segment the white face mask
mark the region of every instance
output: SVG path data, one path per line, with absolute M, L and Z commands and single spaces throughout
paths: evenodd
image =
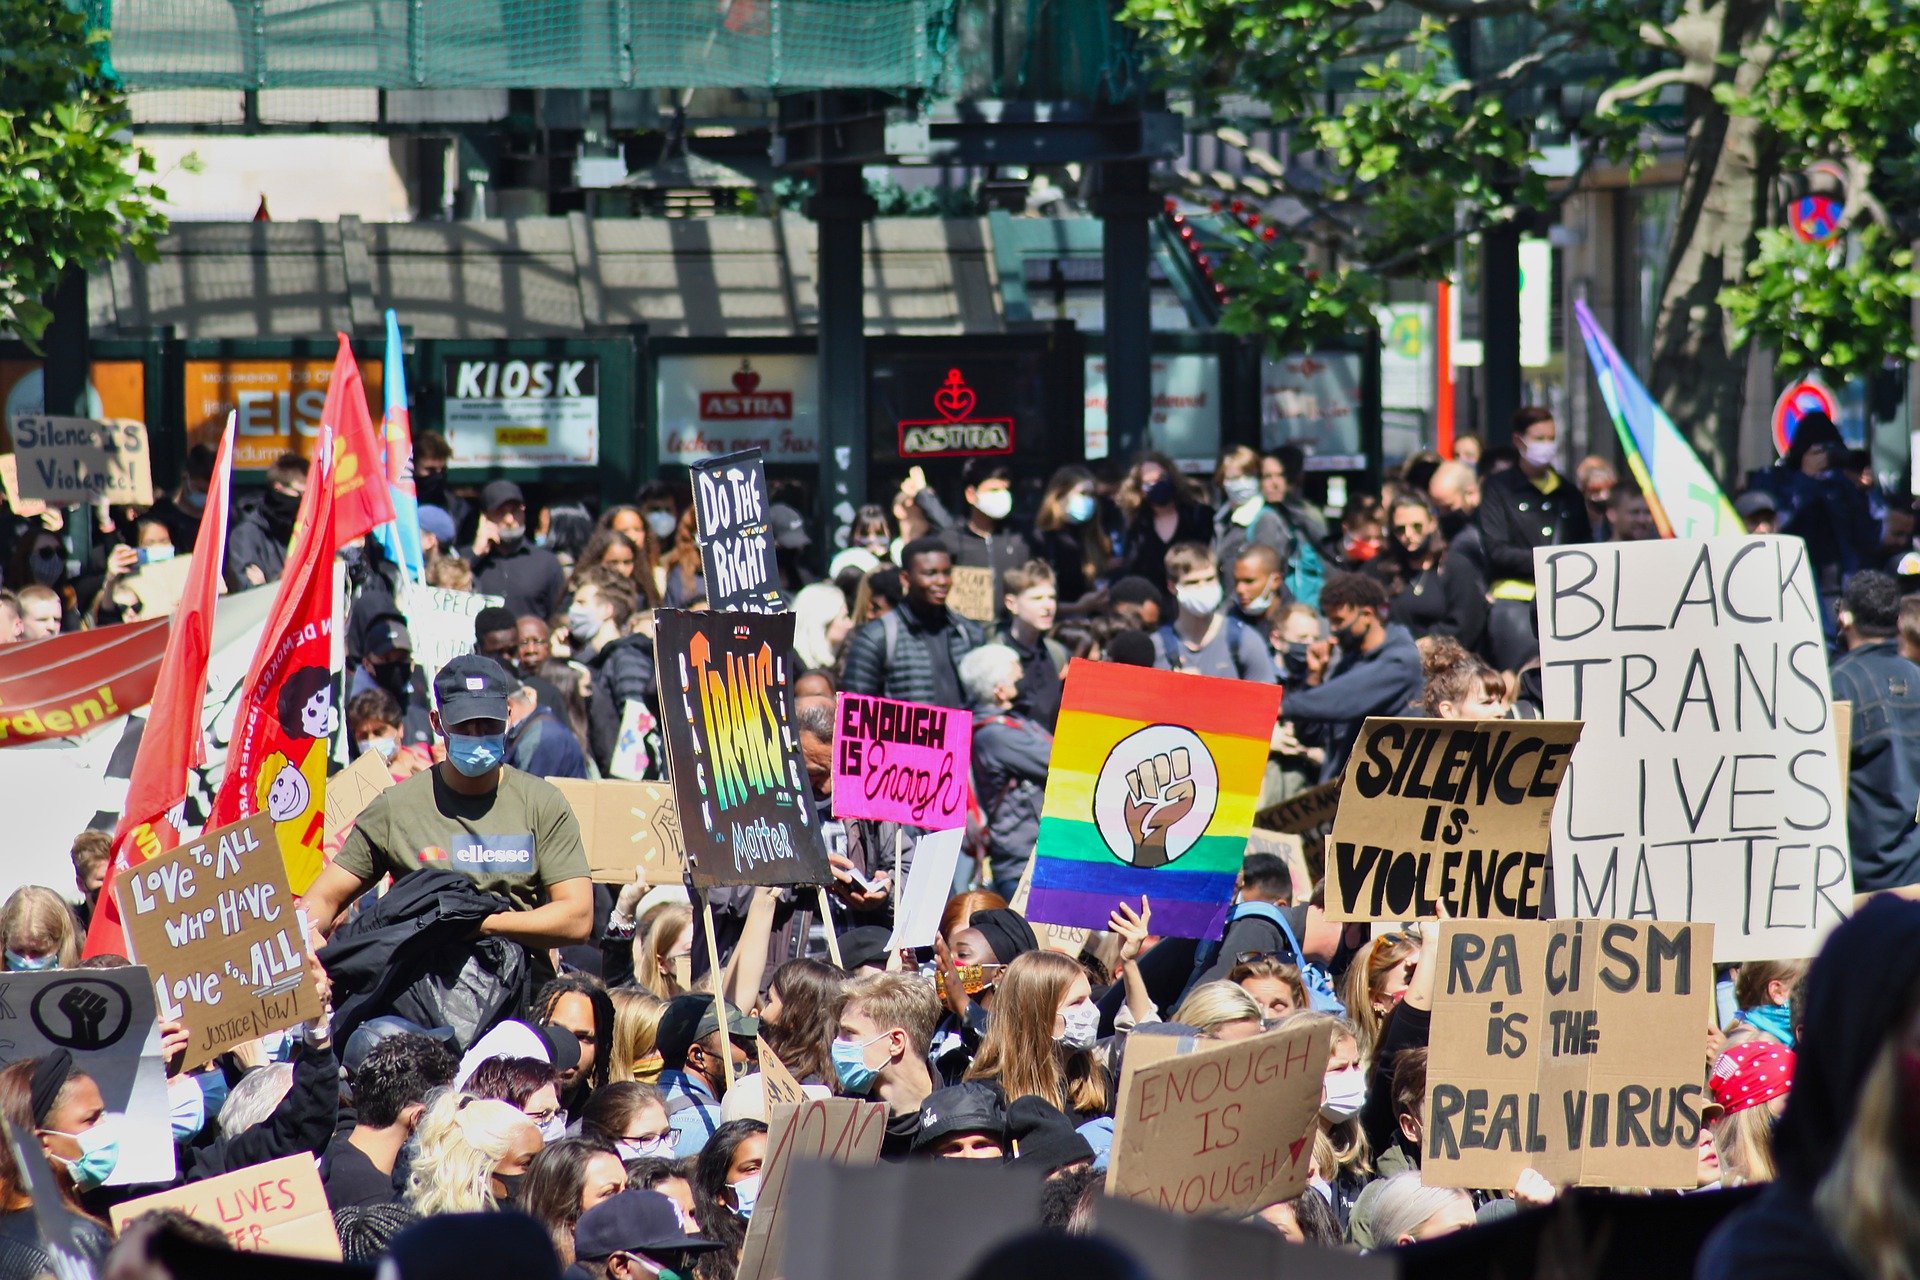
M 1176 594 L 1180 607 L 1185 611 L 1195 615 L 1211 614 L 1218 610 L 1224 597 L 1222 585 L 1216 580 L 1208 584 L 1179 587 Z
M 1228 502 L 1236 507 L 1249 501 L 1258 496 L 1260 491 L 1258 479 L 1250 475 L 1226 478 L 1222 483 L 1222 488 Z
M 1056 1039 L 1071 1050 L 1091 1049 L 1097 1041 L 1100 1013 L 1098 1006 L 1089 1001 L 1067 1007 L 1062 1014 L 1066 1028 Z
M 377 752 L 383 759 L 390 761 L 396 753 L 399 743 L 396 738 L 388 737 L 381 737 L 363 740 L 357 744 L 358 751 L 362 753 L 369 751 Z
M 1522 439 L 1519 450 L 1522 457 L 1528 464 L 1537 467 L 1548 467 L 1553 465 L 1556 457 L 1556 442 L 1551 440 L 1546 441 L 1527 439 Z
M 977 491 L 973 505 L 983 515 L 993 520 L 1003 520 L 1011 513 L 1013 502 L 1010 490 L 998 489 L 994 490 Z
M 1367 1092 L 1366 1074 L 1359 1065 L 1328 1072 L 1324 1078 L 1326 1096 L 1321 1108 L 1322 1114 L 1332 1122 L 1340 1123 L 1359 1113 L 1365 1103 Z

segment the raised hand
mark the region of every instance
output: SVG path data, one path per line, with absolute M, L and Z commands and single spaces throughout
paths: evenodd
M 1136 913 L 1125 900 L 1118 903 L 1109 918 L 1108 930 L 1121 938 L 1119 957 L 1122 964 L 1131 963 L 1143 952 L 1149 934 L 1150 914 L 1150 901 L 1143 894 L 1140 911 Z

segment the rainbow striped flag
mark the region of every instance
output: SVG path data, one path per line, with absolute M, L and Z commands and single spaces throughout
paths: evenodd
M 1220 936 L 1247 846 L 1281 698 L 1279 687 L 1077 659 L 1069 665 L 1050 764 L 1027 912 L 1030 921 L 1102 929 L 1118 901 L 1150 898 L 1153 934 L 1207 939 Z
M 1674 422 L 1652 397 L 1618 352 L 1583 300 L 1575 302 L 1575 312 L 1593 370 L 1621 443 L 1624 458 L 1663 537 L 1695 538 L 1746 535 L 1745 524 Z

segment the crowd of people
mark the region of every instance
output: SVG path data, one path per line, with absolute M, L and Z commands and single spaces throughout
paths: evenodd
M 1204 478 L 1153 452 L 1112 473 L 1065 466 L 1032 497 L 1002 461 L 970 459 L 949 508 L 916 468 L 883 505 L 862 506 L 819 556 L 798 501 L 776 484 L 769 521 L 796 627 L 795 722 L 835 877 L 825 901 L 792 889 L 727 887 L 694 900 L 682 882 L 594 885 L 572 811 L 548 779 L 613 777 L 638 731 L 649 776 L 664 777 L 653 612 L 707 607 L 689 490 L 663 480 L 598 513 L 570 500 L 536 504 L 511 480 L 455 491 L 444 440 L 423 433 L 415 459 L 428 584 L 500 598 L 476 615 L 472 651 L 428 677 L 416 664 L 395 570 L 371 544 L 350 549 L 344 717 L 352 756 L 376 751 L 393 775 L 303 898 L 317 977 L 341 1011 L 180 1073 L 181 1029 L 162 1024 L 182 1182 L 302 1152 L 316 1158 L 347 1260 L 409 1259 L 443 1216 L 521 1214 L 539 1226 L 532 1275 L 733 1280 L 769 1156 L 764 1049 L 808 1092 L 884 1103 L 883 1160 L 1000 1160 L 1045 1174 L 1044 1222 L 1067 1233 L 1097 1226 L 1122 1062 L 1131 1037 L 1172 1032 L 1209 1043 L 1321 1023 L 1332 1036 L 1306 1191 L 1252 1215 L 1287 1240 L 1394 1250 L 1554 1199 L 1560 1190 L 1531 1169 L 1509 1188 L 1475 1194 L 1422 1182 L 1422 1115 L 1436 971 L 1431 929 L 1340 925 L 1279 855 L 1248 852 L 1222 940 L 1155 937 L 1151 902 L 1116 902 L 1107 929 L 1063 946 L 1014 910 L 1035 847 L 1066 668 L 1076 657 L 1284 686 L 1259 805 L 1265 809 L 1338 777 L 1367 716 L 1540 717 L 1533 564 L 1536 547 L 1658 536 L 1644 497 L 1598 458 L 1561 472 L 1553 417 L 1524 410 L 1506 447 L 1415 458 L 1336 518 L 1307 499 L 1300 453 L 1231 448 Z M 1772 1185 L 1703 1256 L 1702 1275 L 1764 1274 L 1913 1275 L 1920 1243 L 1920 907 L 1888 896 L 1839 929 L 1821 959 L 1727 966 L 1701 1064 L 1714 1100 L 1698 1140 L 1698 1186 Z M 1855 702 L 1848 828 L 1862 892 L 1920 884 L 1920 613 L 1911 510 L 1864 481 L 1830 422 L 1808 420 L 1785 458 L 1736 497 L 1751 531 L 1802 537 L 1831 620 L 1834 692 Z M 832 816 L 834 695 L 843 689 L 971 712 L 975 820 L 933 948 L 889 951 L 898 877 L 922 831 Z M 142 615 L 139 569 L 193 547 L 213 454 L 195 449 L 179 486 L 146 511 L 101 510 L 84 564 L 50 519 L 16 527 L 0 624 L 17 641 Z M 116 1119 L 87 1075 L 60 1053 L 0 1070 L 0 1113 L 38 1138 L 95 1258 L 108 1255 L 110 1207 L 156 1188 L 113 1185 Z M 73 968 L 106 871 L 107 834 L 88 830 L 73 841 L 74 886 L 21 888 L 0 909 L 6 971 Z M 403 919 L 476 958 L 489 996 L 463 1025 L 424 1025 L 389 981 L 369 1000 L 367 974 L 399 963 L 372 940 Z M 279 576 L 308 469 L 289 456 L 232 520 L 224 569 L 231 590 Z M 0 1145 L 0 1280 L 24 1280 L 47 1269 L 19 1162 Z M 956 567 L 992 573 L 990 618 L 951 607 Z M 444 851 L 484 821 L 489 861 L 450 867 Z M 711 951 L 695 906 L 713 911 Z

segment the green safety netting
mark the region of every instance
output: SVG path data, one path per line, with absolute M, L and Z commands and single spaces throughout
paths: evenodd
M 86 0 L 93 25 L 108 32 L 110 68 L 133 89 L 432 88 L 868 88 L 898 90 L 935 87 L 945 60 L 954 0 L 118 0 Z

